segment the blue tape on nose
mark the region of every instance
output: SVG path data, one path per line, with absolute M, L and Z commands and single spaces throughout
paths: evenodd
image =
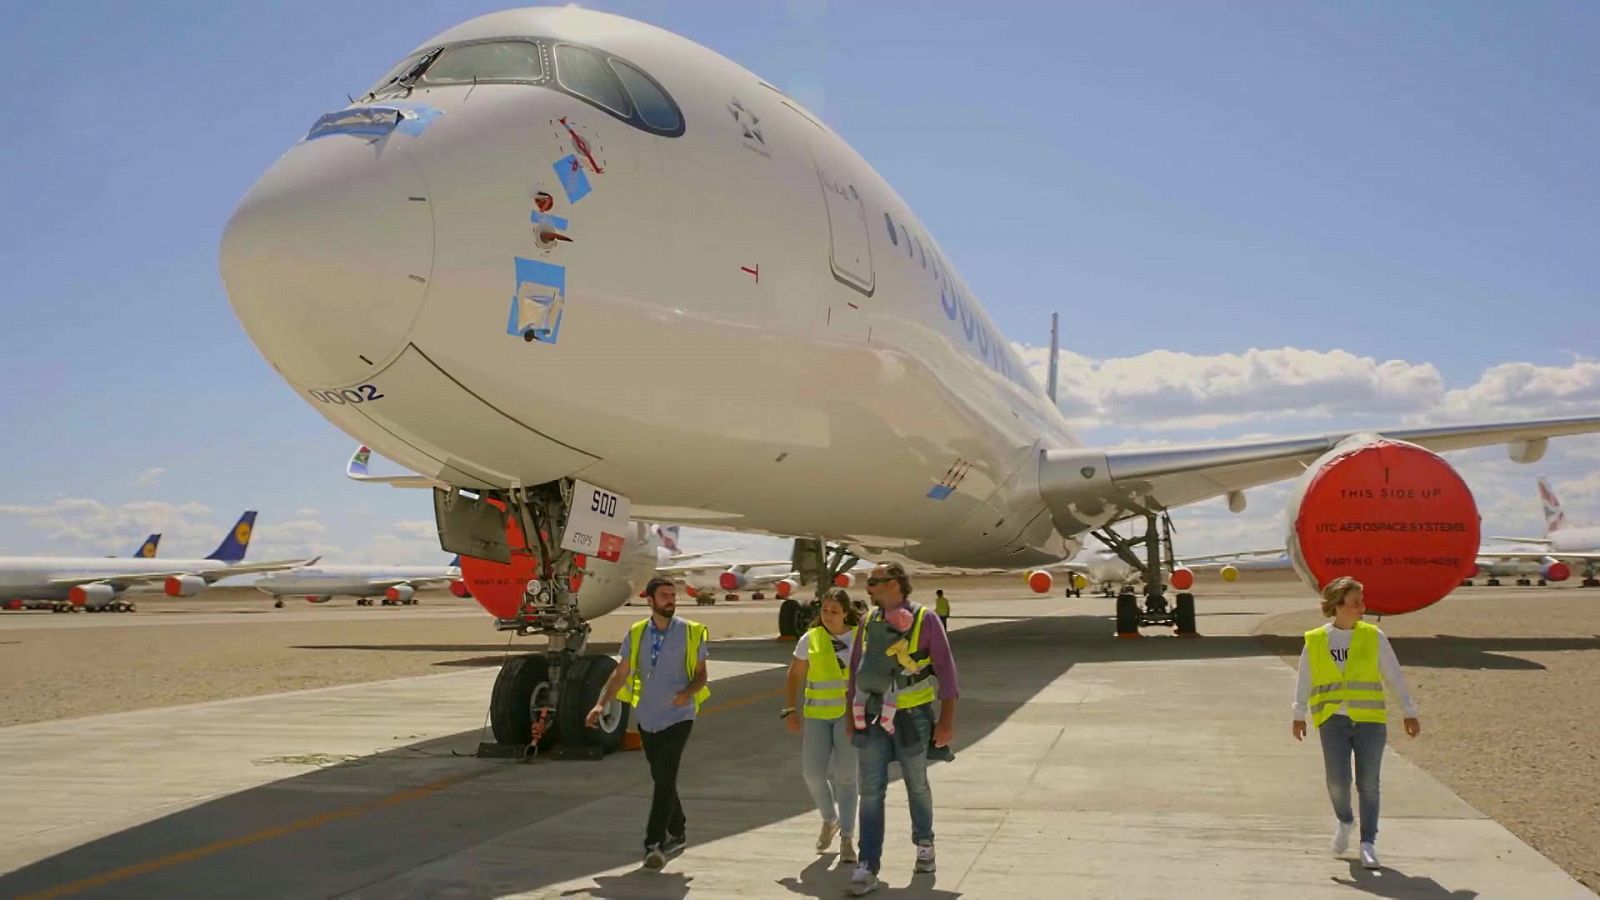
M 421 104 L 409 104 L 405 106 L 381 106 L 353 107 L 326 114 L 317 120 L 304 138 L 308 141 L 331 135 L 340 134 L 381 137 L 395 131 L 414 136 L 420 135 L 443 111 Z

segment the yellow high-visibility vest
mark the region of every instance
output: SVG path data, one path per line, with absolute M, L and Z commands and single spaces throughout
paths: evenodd
M 1343 672 L 1330 656 L 1328 632 L 1321 628 L 1305 631 L 1311 686 L 1308 702 L 1313 723 L 1319 727 L 1343 705 L 1352 722 L 1382 723 L 1386 721 L 1385 693 L 1379 661 L 1379 630 L 1366 622 L 1356 622 Z
M 803 713 L 805 718 L 830 720 L 840 718 L 845 712 L 847 673 L 839 661 L 833 646 L 833 637 L 825 626 L 819 625 L 807 631 L 808 662 Z M 862 629 L 858 626 L 855 631 L 856 641 L 862 640 Z
M 635 706 L 642 692 L 642 678 L 639 667 L 640 646 L 645 628 L 649 626 L 651 620 L 647 618 L 634 624 L 630 629 L 629 678 L 619 690 L 616 699 Z M 702 642 L 708 639 L 707 628 L 699 623 L 679 617 L 687 628 L 686 645 L 686 667 L 690 681 L 694 679 L 698 666 L 698 651 Z M 696 693 L 693 699 L 696 713 L 711 694 L 708 683 Z

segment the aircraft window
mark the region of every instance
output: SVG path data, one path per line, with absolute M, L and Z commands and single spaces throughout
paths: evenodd
M 884 215 L 887 231 L 893 245 L 898 246 L 899 242 L 894 223 L 889 213 L 885 212 Z
M 663 131 L 677 131 L 682 123 L 681 116 L 673 103 L 658 85 L 640 70 L 618 59 L 612 58 L 609 62 L 616 75 L 620 78 L 640 119 L 649 127 Z
M 902 242 L 907 250 L 908 258 L 911 258 L 915 255 L 912 247 L 910 234 L 904 225 L 900 225 L 899 230 L 903 238 Z
M 568 45 L 556 45 L 555 50 L 556 74 L 561 85 L 575 94 L 625 118 L 630 116 L 629 104 L 621 85 L 599 56 L 590 50 Z
M 434 85 L 447 84 L 467 84 L 486 81 L 539 81 L 544 75 L 539 46 L 535 43 L 521 40 L 505 40 L 460 45 L 446 48 L 426 69 L 420 78 L 423 83 Z
M 925 269 L 927 265 L 927 262 L 925 253 L 919 239 L 913 239 L 916 240 L 917 253 L 921 258 L 921 264 Z
M 413 82 L 438 54 L 439 48 L 411 55 L 394 67 L 368 91 L 364 99 L 369 100 L 398 91 L 409 92 Z

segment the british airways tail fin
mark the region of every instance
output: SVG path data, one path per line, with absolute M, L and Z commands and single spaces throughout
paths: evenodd
M 656 532 L 659 545 L 670 553 L 675 555 L 680 553 L 679 539 L 680 525 L 669 525 L 663 526 L 657 525 Z
M 152 533 L 140 545 L 133 555 L 134 558 L 156 558 L 158 547 L 162 535 L 159 533 Z
M 256 510 L 246 510 L 222 541 L 215 551 L 206 558 L 227 563 L 236 563 L 242 561 L 245 557 L 257 514 Z
M 1567 526 L 1566 519 L 1559 500 L 1545 477 L 1541 476 L 1537 480 L 1538 489 L 1545 521 L 1545 532 L 1547 536 Z

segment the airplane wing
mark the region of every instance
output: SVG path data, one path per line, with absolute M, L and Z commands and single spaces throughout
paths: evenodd
M 371 579 L 366 583 L 371 587 L 384 589 L 401 585 L 409 585 L 420 591 L 448 587 L 455 578 L 445 577 L 431 577 L 429 578 L 404 578 L 382 579 Z
M 1476 556 L 1481 559 L 1541 561 L 1545 559 L 1553 559 L 1561 561 L 1600 562 L 1600 552 L 1557 552 L 1548 550 L 1534 551 L 1497 551 L 1481 550 Z
M 245 564 L 223 565 L 205 568 L 157 572 L 115 573 L 92 575 L 73 576 L 51 579 L 49 584 L 67 587 L 95 583 L 104 583 L 123 588 L 137 584 L 164 581 L 168 578 L 192 575 L 199 576 L 209 583 L 231 576 L 282 570 L 315 564 L 321 557 L 314 557 L 309 559 L 284 560 Z
M 1548 547 L 1552 544 L 1552 540 L 1547 538 L 1538 538 L 1507 536 L 1491 536 L 1489 540 L 1544 546 Z
M 723 548 L 716 550 L 677 554 L 667 557 L 666 562 L 673 565 L 685 563 L 691 560 L 698 559 L 719 553 L 727 552 L 734 548 Z
M 376 476 L 369 474 L 370 449 L 364 445 L 358 447 L 347 465 L 346 476 L 352 480 L 360 482 L 386 484 L 398 488 L 438 488 L 448 490 L 449 484 L 424 476 L 415 474 L 384 476 Z
M 1074 449 L 1044 450 L 1040 463 L 1040 488 L 1059 527 L 1082 531 L 1127 517 L 1198 502 L 1298 475 L 1319 457 L 1353 436 L 1382 437 L 1410 442 L 1439 453 L 1505 443 L 1513 461 L 1537 461 L 1550 437 L 1600 431 L 1600 417 L 1572 417 L 1546 420 L 1416 428 L 1363 429 L 1307 437 L 1143 449 Z

